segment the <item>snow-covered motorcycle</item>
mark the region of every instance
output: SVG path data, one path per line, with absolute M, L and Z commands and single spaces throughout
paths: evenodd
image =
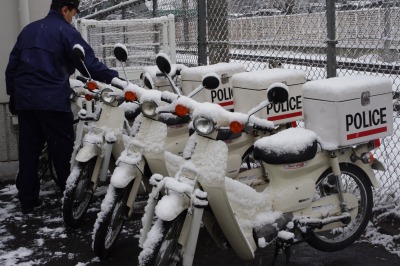
M 380 186 L 372 170 L 384 170 L 384 166 L 369 153 L 376 145 L 374 140 L 348 147 L 326 150 L 320 148 L 318 142 L 320 138 L 313 131 L 301 128 L 293 128 L 281 131 L 271 136 L 264 137 L 255 142 L 253 154 L 254 158 L 262 161 L 262 168 L 266 174 L 266 184 L 262 186 L 251 186 L 238 180 L 226 176 L 229 155 L 227 143 L 218 140 L 219 131 L 227 126 L 236 134 L 253 134 L 262 131 L 274 130 L 272 125 L 253 118 L 254 112 L 270 104 L 282 102 L 287 99 L 286 85 L 273 83 L 267 91 L 268 99 L 247 115 L 225 112 L 216 108 L 211 110 L 198 105 L 193 115 L 193 126 L 196 131 L 191 159 L 182 163 L 175 178 L 154 175 L 150 181 L 154 187 L 143 219 L 150 220 L 155 212 L 157 220 L 149 231 L 142 229 L 140 243 L 143 249 L 139 257 L 139 265 L 192 265 L 201 223 L 203 222 L 207 230 L 221 248 L 227 242 L 242 260 L 252 260 L 257 249 L 275 242 L 277 249 L 288 249 L 291 245 L 305 240 L 314 248 L 326 251 L 333 251 L 343 249 L 358 239 L 366 227 L 372 210 L 372 195 L 371 186 Z M 155 204 L 158 194 L 163 191 L 165 195 Z
M 124 114 L 124 110 L 118 107 L 119 101 L 123 96 L 121 90 L 110 85 L 94 82 L 89 78 L 91 92 L 86 94 L 86 100 L 96 100 L 95 109 L 93 113 L 89 113 L 83 109 L 79 112 L 79 120 L 76 132 L 75 144 L 71 160 L 71 173 L 67 180 L 66 187 L 64 193 L 62 208 L 64 221 L 68 226 L 76 227 L 83 221 L 93 195 L 100 182 L 106 182 L 109 170 L 111 173 L 114 167 L 114 162 L 125 148 L 124 143 L 124 134 L 130 135 L 130 128 Z
M 132 98 L 136 98 L 140 101 L 142 113 L 136 120 L 133 126 L 134 136 L 130 138 L 125 149 L 117 161 L 117 165 L 111 178 L 109 187 L 94 227 L 93 236 L 93 248 L 97 256 L 105 258 L 117 239 L 125 221 L 131 218 L 135 211 L 135 202 L 139 195 L 148 194 L 151 189 L 148 180 L 152 173 L 168 174 L 168 161 L 179 160 L 189 136 L 188 124 L 190 120 L 188 116 L 180 117 L 170 112 L 158 112 L 157 108 L 165 105 L 180 95 L 180 91 L 171 80 L 170 85 L 175 94 L 156 90 L 146 90 L 135 85 L 131 84 L 125 87 L 125 93 Z M 166 78 L 170 79 L 171 65 L 164 56 L 158 56 L 156 60 Z M 153 79 L 146 72 L 144 82 L 148 88 L 153 89 Z M 126 58 L 124 50 L 114 53 L 123 57 L 118 60 Z M 160 60 L 167 64 L 160 64 Z M 174 167 L 172 162 L 169 167 Z M 143 182 L 146 186 L 140 186 Z

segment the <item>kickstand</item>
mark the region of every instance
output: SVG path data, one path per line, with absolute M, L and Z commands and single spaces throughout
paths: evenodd
M 285 254 L 286 265 L 290 265 L 291 250 L 291 246 L 289 245 L 282 244 L 280 243 L 276 243 L 273 260 L 272 262 L 272 266 L 276 266 L 277 258 L 279 254 L 279 251 L 282 250 Z

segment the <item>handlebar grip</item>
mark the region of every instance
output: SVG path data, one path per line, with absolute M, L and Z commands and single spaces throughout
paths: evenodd
M 122 85 L 117 84 L 113 84 L 111 85 L 121 90 L 124 90 L 124 87 L 120 86 Z
M 172 103 L 172 100 L 171 99 L 166 97 L 163 95 L 161 95 L 161 100 L 167 103 Z
M 85 77 L 81 76 L 77 76 L 76 79 L 84 83 L 86 83 L 89 79 Z
M 274 130 L 273 129 L 269 127 L 262 126 L 260 125 L 254 124 L 253 127 L 253 129 L 262 131 L 266 131 L 270 132 Z

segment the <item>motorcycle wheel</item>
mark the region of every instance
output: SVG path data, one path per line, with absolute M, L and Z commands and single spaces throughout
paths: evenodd
M 85 163 L 79 163 L 77 167 L 79 168 L 79 174 L 75 181 L 70 185 L 66 186 L 64 194 L 63 204 L 62 208 L 64 221 L 68 226 L 72 227 L 76 227 L 80 225 L 83 220 L 89 206 L 92 197 L 94 192 L 93 189 L 93 184 L 91 178 L 96 162 L 96 158 L 92 158 L 92 159 Z
M 180 214 L 177 218 L 170 222 L 163 221 L 162 226 L 162 231 L 163 235 L 162 239 L 156 246 L 153 254 L 149 259 L 146 265 L 169 266 L 179 266 L 183 264 L 182 259 L 179 253 L 181 249 L 181 247 L 178 241 L 179 236 L 182 230 L 186 215 L 186 211 Z
M 358 201 L 358 211 L 355 219 L 348 224 L 342 227 L 324 231 L 316 232 L 311 232 L 310 236 L 307 240 L 308 244 L 318 250 L 328 252 L 341 250 L 350 245 L 359 238 L 364 231 L 372 214 L 373 200 L 371 184 L 368 178 L 364 172 L 355 166 L 347 164 L 340 164 L 341 176 L 341 180 L 344 192 L 351 193 L 357 197 Z M 320 196 L 320 197 L 337 193 L 336 180 L 332 173 L 333 172 L 329 169 L 322 174 L 317 183 L 316 188 L 317 192 L 316 196 Z
M 110 250 L 115 243 L 122 229 L 128 214 L 128 209 L 126 204 L 132 187 L 132 181 L 131 184 L 126 187 L 122 189 L 118 189 L 113 187 L 108 189 L 112 189 L 112 196 L 111 200 L 108 204 L 109 208 L 100 212 L 97 219 L 95 224 L 93 244 L 93 248 L 95 253 L 98 257 L 102 259 L 106 258 Z M 108 199 L 107 194 L 105 199 Z

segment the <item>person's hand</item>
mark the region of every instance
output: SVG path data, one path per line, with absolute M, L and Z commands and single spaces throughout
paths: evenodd
M 14 96 L 12 95 L 11 94 L 8 107 L 10 112 L 12 115 L 16 115 L 15 105 L 14 100 Z

